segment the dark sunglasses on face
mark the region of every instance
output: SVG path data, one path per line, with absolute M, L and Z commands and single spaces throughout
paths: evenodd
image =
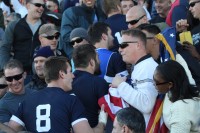
M 12 82 L 14 78 L 16 81 L 20 80 L 23 76 L 24 71 L 23 73 L 22 71 L 22 73 L 17 75 L 6 77 L 5 76 L 6 81 L 11 82 Z
M 133 41 L 131 42 L 123 42 L 118 46 L 122 49 L 123 49 L 127 47 L 128 46 L 130 45 L 127 43 L 139 43 L 137 41 Z
M 9 85 L 5 84 L 0 84 L 0 89 L 3 89 L 7 87 Z
M 43 36 L 49 40 L 53 40 L 55 38 L 57 40 L 59 38 L 60 34 L 55 34 L 57 35 L 47 36 Z
M 154 82 L 154 83 L 156 86 L 161 85 L 163 85 L 168 83 L 170 82 L 166 82 L 158 83 Z
M 200 1 L 200 0 L 198 1 L 196 1 L 189 3 L 189 7 L 194 7 L 196 3 L 199 3 Z
M 134 25 L 140 21 L 145 15 L 141 16 L 140 18 L 126 22 L 129 24 Z
M 77 38 L 77 39 L 70 42 L 72 46 L 76 43 L 74 42 L 79 43 L 83 41 L 83 38 Z
M 40 8 L 42 6 L 44 8 L 45 8 L 45 4 L 37 3 L 30 3 L 33 4 L 35 6 Z

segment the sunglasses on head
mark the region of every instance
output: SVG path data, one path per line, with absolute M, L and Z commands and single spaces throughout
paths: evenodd
M 59 38 L 60 34 L 55 34 L 57 35 L 47 36 L 43 36 L 49 40 L 53 40 L 55 38 L 57 40 Z
M 6 81 L 11 82 L 13 81 L 13 79 L 17 81 L 21 79 L 23 76 L 24 71 L 23 73 L 22 71 L 22 73 L 17 75 L 6 77 L 5 76 Z
M 141 16 L 140 18 L 126 22 L 129 24 L 134 25 L 140 21 L 145 15 Z
M 45 4 L 37 3 L 30 3 L 33 4 L 35 6 L 40 8 L 42 6 L 44 8 L 45 8 Z
M 123 49 L 129 46 L 129 43 L 139 43 L 137 41 L 133 41 L 131 42 L 123 42 L 118 46 L 122 49 Z
M 196 3 L 199 3 L 200 1 L 200 0 L 198 1 L 196 1 L 189 3 L 189 7 L 194 7 Z
M 76 43 L 74 42 L 79 43 L 83 41 L 83 38 L 77 38 L 77 39 L 70 42 L 72 46 Z
M 0 84 L 0 89 L 3 89 L 7 87 L 9 85 L 5 84 Z

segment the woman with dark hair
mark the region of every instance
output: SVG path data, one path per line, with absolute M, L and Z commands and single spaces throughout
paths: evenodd
M 195 86 L 191 85 L 190 84 L 186 73 L 184 69 L 178 62 L 170 60 L 166 62 L 162 63 L 158 66 L 157 67 L 154 73 L 154 80 L 157 91 L 162 94 L 166 94 L 163 105 L 163 114 L 164 122 L 167 127 L 170 131 L 170 133 L 197 133 L 198 131 L 198 122 L 200 119 L 200 100 L 199 93 L 197 93 L 193 90 L 196 90 Z

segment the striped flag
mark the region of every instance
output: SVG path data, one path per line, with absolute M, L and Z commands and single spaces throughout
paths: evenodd
M 113 87 L 109 88 L 108 93 L 108 94 L 100 98 L 98 101 L 99 107 L 100 105 L 100 108 L 103 103 L 105 108 L 104 109 L 108 114 L 112 121 L 113 120 L 114 122 L 115 115 L 117 112 L 118 111 L 123 108 L 129 107 L 129 106 L 120 96 L 116 88 L 111 88 Z
M 155 104 L 149 120 L 146 130 L 146 133 L 167 133 L 168 131 L 168 130 L 163 121 L 162 116 L 162 111 L 163 105 L 165 94 L 159 94 L 157 97 L 156 102 Z

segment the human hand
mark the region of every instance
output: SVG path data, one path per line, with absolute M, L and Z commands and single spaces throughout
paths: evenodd
M 176 30 L 179 32 L 187 31 L 187 27 L 190 25 L 188 24 L 186 19 L 182 19 L 176 22 Z
M 194 45 L 192 45 L 188 42 L 184 42 L 183 45 L 184 43 L 184 49 L 188 50 L 192 56 L 198 59 L 200 59 L 200 55 L 197 51 Z
M 104 110 L 104 103 L 101 107 L 101 109 L 99 115 L 99 123 L 103 123 L 103 124 L 105 127 L 107 123 L 107 119 L 108 115 Z
M 120 85 L 118 84 L 120 84 L 125 81 L 126 81 L 127 78 L 125 77 L 121 77 L 120 75 L 116 75 L 113 79 L 111 86 L 111 87 L 116 88 Z

